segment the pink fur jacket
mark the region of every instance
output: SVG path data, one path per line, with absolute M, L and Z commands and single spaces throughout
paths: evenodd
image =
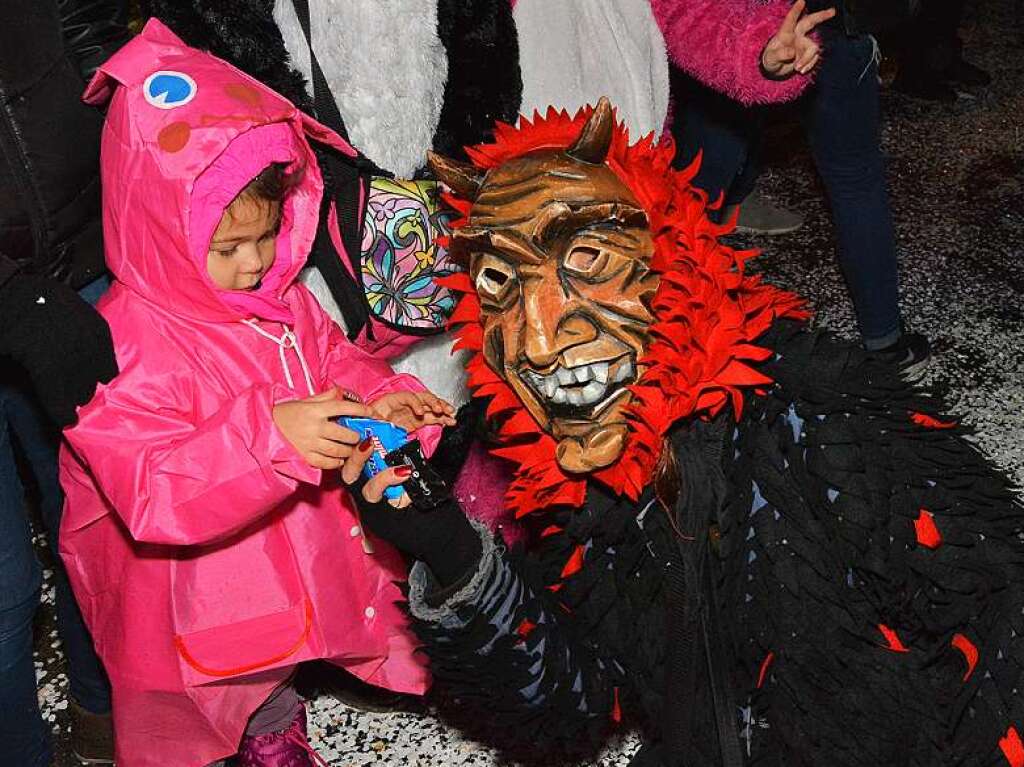
M 664 36 L 668 54 L 673 63 L 704 84 L 744 104 L 766 104 L 791 100 L 800 95 L 810 82 L 810 78 L 798 75 L 783 81 L 765 79 L 760 70 L 760 55 L 767 42 L 778 29 L 791 4 L 788 0 L 651 0 L 652 10 Z

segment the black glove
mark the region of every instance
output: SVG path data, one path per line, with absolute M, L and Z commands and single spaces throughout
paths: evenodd
M 375 535 L 387 541 L 406 554 L 425 563 L 430 569 L 441 587 L 449 587 L 476 569 L 482 552 L 480 536 L 471 525 L 443 481 L 422 456 L 418 441 L 413 441 L 387 455 L 385 461 L 392 466 L 407 465 L 413 470 L 409 478 L 402 486 L 413 503 L 401 510 L 389 504 L 385 498 L 375 504 L 366 500 L 361 492 L 367 480 L 363 477 L 351 486 L 351 491 L 359 509 L 362 525 Z
M 0 287 L 0 354 L 8 356 L 24 367 L 46 412 L 61 429 L 76 421 L 76 408 L 90 400 L 98 382 L 108 382 L 118 373 L 109 329 L 104 319 L 70 287 L 50 279 L 28 275 L 14 275 Z

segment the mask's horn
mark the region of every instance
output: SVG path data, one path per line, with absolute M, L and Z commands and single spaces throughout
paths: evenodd
M 567 152 L 569 156 L 586 163 L 596 165 L 604 163 L 608 153 L 612 139 L 615 123 L 612 107 L 607 97 L 602 97 L 584 126 L 578 138 Z
M 436 179 L 450 188 L 460 198 L 471 201 L 476 199 L 483 181 L 484 172 L 469 163 L 463 163 L 428 150 L 427 157 L 427 162 Z

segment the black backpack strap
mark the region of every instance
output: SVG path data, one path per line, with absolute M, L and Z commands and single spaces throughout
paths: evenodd
M 344 158 L 331 148 L 318 153 L 325 171 L 325 203 L 321 211 L 320 226 L 314 246 L 312 259 L 340 306 L 348 329 L 349 338 L 355 338 L 365 326 L 372 339 L 369 323 L 370 311 L 361 283 L 361 247 L 365 196 L 373 175 L 391 176 L 364 157 Z M 312 47 L 310 17 L 308 0 L 292 0 L 301 27 L 305 36 L 310 55 L 314 104 L 317 118 L 347 141 L 348 135 L 343 119 Z M 338 216 L 338 225 L 346 255 L 352 268 L 351 274 L 339 260 L 330 238 L 327 222 L 332 199 Z

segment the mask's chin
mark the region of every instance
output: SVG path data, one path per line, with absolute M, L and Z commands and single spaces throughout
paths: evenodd
M 556 459 L 560 467 L 568 473 L 584 474 L 608 467 L 618 460 L 625 448 L 628 427 L 623 421 L 605 424 L 599 424 L 584 435 L 577 437 L 565 437 L 559 441 L 556 450 Z

